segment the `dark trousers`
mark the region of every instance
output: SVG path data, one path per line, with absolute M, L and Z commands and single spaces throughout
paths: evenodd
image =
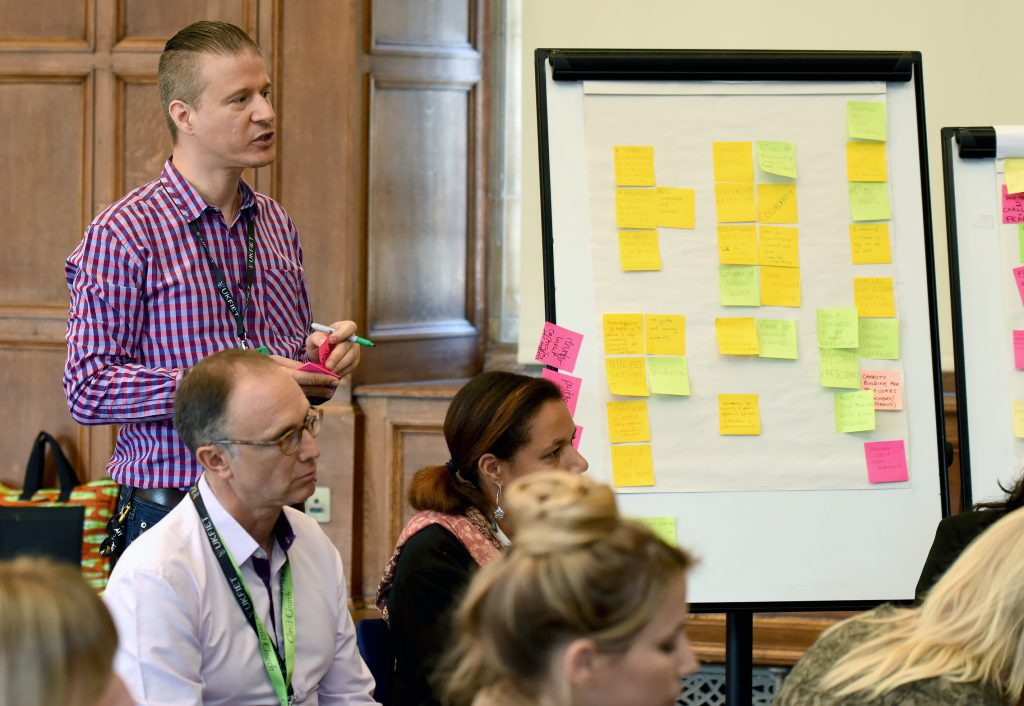
M 131 543 L 165 516 L 186 496 L 187 492 L 174 489 L 139 489 L 122 485 L 114 517 L 120 516 L 126 504 L 130 504 L 123 526 L 124 540 L 121 551 L 112 556 L 112 565 L 116 562 L 119 556 Z

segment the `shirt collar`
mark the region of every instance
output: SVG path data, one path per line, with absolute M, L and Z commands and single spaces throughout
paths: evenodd
M 199 218 L 206 209 L 210 207 L 199 193 L 181 174 L 173 164 L 173 157 L 169 157 L 165 163 L 160 178 L 161 184 L 168 195 L 178 208 L 187 222 L 191 222 Z M 242 196 L 240 211 L 258 207 L 255 193 L 244 179 L 239 179 L 239 190 Z
M 197 484 L 202 498 L 206 506 L 211 520 L 216 528 L 221 540 L 239 566 L 260 550 L 259 544 L 250 535 L 219 502 L 204 476 L 201 476 Z M 283 509 L 272 531 L 277 544 L 286 555 L 294 542 L 295 535 Z

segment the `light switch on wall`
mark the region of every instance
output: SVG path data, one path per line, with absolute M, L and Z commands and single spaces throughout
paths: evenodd
M 323 523 L 330 522 L 331 511 L 330 496 L 330 488 L 325 486 L 317 486 L 314 492 L 305 502 L 305 510 L 307 514 L 318 522 Z

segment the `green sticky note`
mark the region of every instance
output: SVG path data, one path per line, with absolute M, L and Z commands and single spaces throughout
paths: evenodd
M 759 356 L 765 358 L 798 359 L 796 321 L 787 319 L 758 319 L 756 323 L 759 347 Z
M 835 395 L 835 411 L 836 431 L 842 433 L 870 431 L 875 429 L 874 390 L 860 390 L 855 392 L 839 393 Z
M 858 331 L 859 346 L 858 353 L 861 358 L 895 360 L 900 358 L 899 323 L 898 319 L 860 319 Z
M 821 387 L 833 388 L 860 389 L 862 382 L 858 355 L 856 350 L 843 349 L 821 348 L 819 352 L 819 374 Z
M 1019 252 L 1019 258 L 1021 262 L 1024 262 L 1024 223 L 1020 223 L 1018 226 Z
M 719 280 L 720 300 L 721 306 L 760 306 L 760 291 L 757 266 L 737 265 L 719 265 Z
M 849 194 L 851 217 L 854 222 L 889 220 L 892 216 L 891 207 L 887 182 L 849 182 Z
M 756 148 L 759 167 L 764 172 L 797 179 L 795 144 L 790 141 L 756 141 Z
M 858 348 L 858 319 L 857 308 L 850 308 L 822 308 L 817 310 L 817 340 L 820 348 Z
M 886 126 L 887 119 L 886 112 L 886 104 L 882 102 L 848 101 L 847 107 L 848 136 L 852 139 L 862 139 L 880 141 L 885 141 L 887 137 Z
M 669 516 L 667 517 L 635 517 L 634 520 L 646 526 L 663 541 L 671 546 L 677 546 L 677 539 L 676 518 Z
M 687 396 L 691 394 L 687 360 L 685 357 L 648 357 L 647 361 L 650 393 L 661 394 Z

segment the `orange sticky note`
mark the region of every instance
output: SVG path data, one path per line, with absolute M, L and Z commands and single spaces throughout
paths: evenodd
M 649 229 L 657 227 L 657 200 L 656 191 L 652 189 L 634 188 L 616 188 L 616 223 L 619 228 L 634 228 Z
M 715 184 L 715 191 L 717 219 L 719 223 L 744 222 L 753 222 L 757 217 L 757 210 L 754 193 L 754 186 L 752 182 L 721 182 Z
M 886 142 L 847 142 L 847 169 L 848 181 L 857 182 L 887 182 Z
M 662 265 L 657 229 L 649 230 L 625 230 L 618 233 L 619 244 L 620 266 L 623 271 L 657 271 L 662 269 Z
M 799 267 L 798 228 L 781 226 L 759 226 L 759 264 L 764 265 L 786 267 Z
M 752 142 L 712 142 L 714 173 L 714 180 L 720 182 L 752 182 L 754 178 L 753 155 L 753 147 Z
M 800 267 L 778 267 L 765 265 L 760 268 L 760 300 L 762 306 L 801 307 Z
M 716 318 L 716 335 L 719 353 L 725 355 L 750 355 L 755 356 L 759 354 L 759 344 L 754 317 L 733 317 L 731 318 Z
M 606 402 L 606 408 L 609 432 L 609 441 L 613 443 L 634 442 L 647 442 L 651 440 L 647 405 L 647 401 L 627 401 L 625 402 Z
M 758 394 L 718 394 L 719 408 L 719 426 L 721 435 L 757 435 L 761 433 L 759 413 L 759 405 Z
M 851 255 L 852 264 L 888 264 L 892 263 L 890 243 L 889 223 L 851 223 L 850 228 Z
M 650 355 L 665 355 L 682 356 L 686 355 L 685 322 L 685 316 L 664 314 L 645 314 L 646 342 L 646 353 Z
M 758 222 L 763 223 L 775 224 L 798 223 L 797 197 L 797 189 L 796 184 L 767 184 L 763 183 L 757 185 Z
M 854 300 L 859 318 L 892 318 L 896 316 L 894 299 L 893 282 L 892 277 L 854 277 Z
M 758 246 L 756 226 L 750 225 L 719 225 L 717 231 L 717 238 L 720 264 L 745 265 L 758 265 Z
M 615 395 L 645 397 L 649 396 L 646 374 L 646 363 L 644 357 L 625 357 L 621 358 L 605 358 L 606 375 L 611 393 Z
M 614 146 L 615 181 L 617 186 L 655 186 L 654 158 L 654 146 Z
M 655 484 L 654 470 L 652 449 L 650 444 L 632 444 L 628 445 L 612 445 L 611 453 L 613 484 L 618 487 L 651 486 Z
M 903 409 L 903 372 L 898 370 L 863 370 L 861 374 L 861 388 L 874 390 L 874 406 L 876 411 L 898 411 Z
M 657 213 L 656 218 L 658 227 L 693 229 L 695 225 L 695 189 L 682 188 L 658 187 L 656 191 L 657 199 Z
M 644 326 L 642 314 L 606 314 L 603 317 L 604 354 L 609 355 L 642 355 L 644 351 Z

